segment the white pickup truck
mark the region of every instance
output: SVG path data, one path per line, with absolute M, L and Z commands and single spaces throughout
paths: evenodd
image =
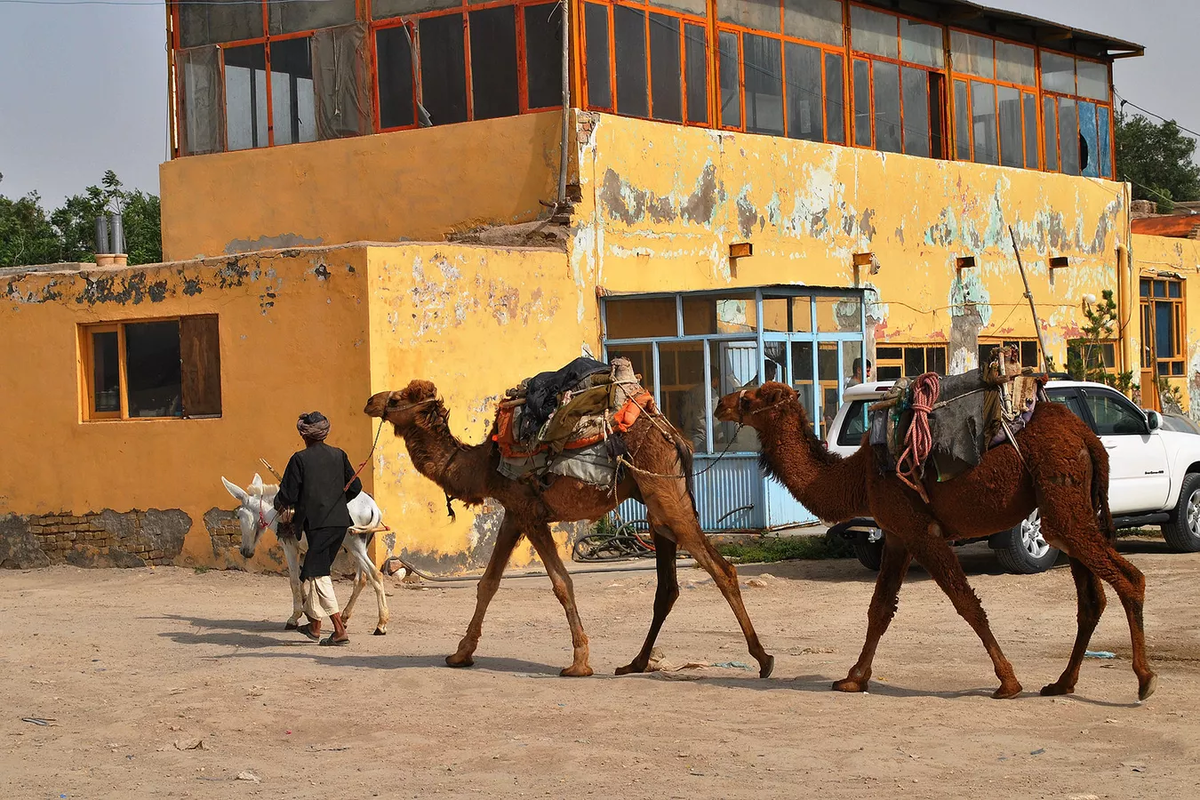
M 1051 400 L 1066 405 L 1098 434 L 1110 456 L 1109 504 L 1118 530 L 1159 524 L 1167 543 L 1180 552 L 1200 552 L 1200 427 L 1185 417 L 1141 410 L 1116 390 L 1099 383 L 1051 380 L 1045 388 Z M 993 534 L 987 540 L 1004 567 L 1012 573 L 1029 574 L 1048 570 L 1060 554 L 1043 540 L 1037 511 L 1015 528 Z M 846 390 L 843 403 L 828 431 L 827 446 L 833 452 L 848 456 L 859 448 L 867 422 L 867 408 L 891 388 L 891 381 L 857 385 Z M 860 518 L 835 524 L 830 530 L 851 540 L 859 560 L 870 569 L 878 569 L 882 553 L 882 533 L 871 519 Z

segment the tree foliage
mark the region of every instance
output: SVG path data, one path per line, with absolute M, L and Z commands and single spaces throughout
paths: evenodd
M 14 201 L 0 194 L 0 267 L 95 260 L 95 219 L 102 214 L 120 212 L 123 216 L 126 251 L 131 265 L 159 262 L 162 258 L 159 197 L 137 190 L 127 191 L 113 170 L 107 170 L 99 184 L 86 187 L 82 193 L 67 198 L 61 206 L 50 213 L 46 213 L 36 192 Z
M 1174 121 L 1157 124 L 1143 116 L 1118 113 L 1116 117 L 1116 153 L 1119 178 L 1133 184 L 1133 198 L 1155 201 L 1163 212 L 1172 211 L 1175 201 L 1200 200 L 1200 167 L 1194 160 L 1197 142 L 1182 131 Z

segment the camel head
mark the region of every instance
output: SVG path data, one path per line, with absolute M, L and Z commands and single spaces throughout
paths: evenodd
M 432 408 L 445 416 L 436 386 L 432 382 L 421 380 L 413 380 L 402 390 L 377 393 L 369 399 L 364 409 L 365 414 L 385 420 L 392 424 L 397 435 L 402 435 L 417 424 L 418 418 L 427 413 Z
M 807 419 L 802 404 L 798 402 L 798 393 L 792 388 L 785 384 L 777 382 L 767 382 L 759 386 L 728 394 L 719 400 L 713 413 L 719 421 L 739 423 L 761 430 L 764 425 L 770 424 L 782 413 L 794 414 L 798 409 L 803 423 L 807 425 Z
M 240 525 L 242 537 L 240 549 L 242 556 L 248 559 L 253 556 L 257 543 L 263 532 L 269 528 L 273 530 L 277 530 L 278 516 L 273 507 L 273 502 L 279 486 L 264 484 L 260 476 L 256 473 L 248 489 L 243 489 L 222 477 L 222 482 L 227 490 L 240 504 L 236 512 Z

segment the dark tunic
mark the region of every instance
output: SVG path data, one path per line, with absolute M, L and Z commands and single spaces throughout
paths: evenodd
M 308 549 L 301 572 L 301 580 L 329 575 L 332 563 L 352 522 L 346 503 L 361 493 L 362 487 L 344 451 L 321 442 L 317 442 L 294 454 L 288 463 L 273 505 L 278 509 L 295 507 L 292 524 L 296 530 L 303 530 L 308 536 Z

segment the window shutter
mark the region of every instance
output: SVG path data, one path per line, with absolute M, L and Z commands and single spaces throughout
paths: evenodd
M 185 417 L 221 416 L 221 406 L 219 331 L 218 316 L 181 317 L 180 324 L 183 413 Z

